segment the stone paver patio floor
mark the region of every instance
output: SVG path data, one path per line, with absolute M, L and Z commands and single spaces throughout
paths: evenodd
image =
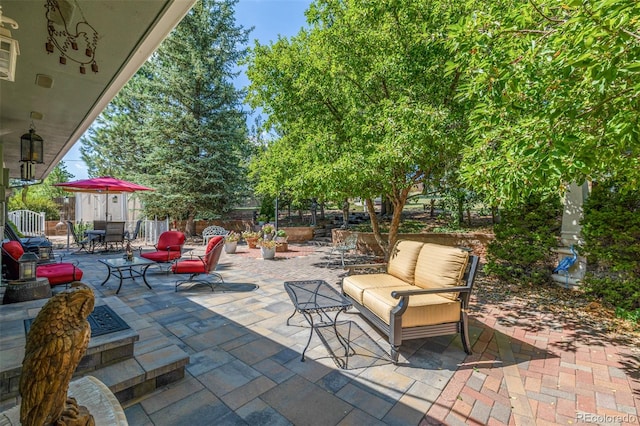
M 140 279 L 126 281 L 117 297 L 143 317 L 156 323 L 161 332 L 191 355 L 185 378 L 127 405 L 125 412 L 130 425 L 215 425 L 230 424 L 269 425 L 395 425 L 440 424 L 455 425 L 478 424 L 533 425 L 595 423 L 602 424 L 640 424 L 640 354 L 637 348 L 611 341 L 597 331 L 531 311 L 523 300 L 492 304 L 478 295 L 470 315 L 473 355 L 465 356 L 458 336 L 408 341 L 402 348 L 399 366 L 393 365 L 387 356 L 388 342 L 353 310 L 339 315 L 339 331 L 347 336 L 358 354 L 348 359 L 346 369 L 339 369 L 334 358 L 345 355 L 329 329 L 313 337 L 304 362 L 299 359 L 310 332 L 300 314 L 293 317 L 291 327 L 285 324 L 294 309 L 283 287 L 284 280 L 323 279 L 338 289 L 343 270 L 336 266 L 326 268 L 328 248 L 290 245 L 297 254 L 266 261 L 248 254 L 222 255 L 218 270 L 226 281 L 213 292 L 206 286 L 174 291 L 175 277 L 152 273 L 148 279 L 154 290 L 147 289 Z M 118 286 L 115 279 L 100 287 L 107 268 L 96 261 L 101 255 L 76 255 L 85 273 L 84 281 L 94 286 L 97 296 L 113 296 Z M 192 246 L 194 253 L 204 251 L 202 246 Z

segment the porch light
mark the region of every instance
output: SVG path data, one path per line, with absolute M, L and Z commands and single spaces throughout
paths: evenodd
M 43 139 L 35 133 L 35 129 L 32 127 L 29 132 L 21 136 L 21 162 L 25 162 L 43 164 Z
M 112 198 L 112 203 L 116 203 L 118 202 L 118 198 L 115 194 Z
M 36 279 L 36 268 L 38 257 L 34 254 L 30 252 L 26 252 L 19 258 L 19 279 L 25 281 L 30 281 Z
M 2 8 L 0 5 L 0 80 L 14 81 L 17 58 L 19 51 L 18 41 L 11 38 L 11 32 L 2 25 L 6 23 L 14 29 L 18 29 L 18 25 L 16 21 L 10 18 L 2 16 Z

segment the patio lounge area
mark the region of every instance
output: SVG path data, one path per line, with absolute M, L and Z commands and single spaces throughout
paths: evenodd
M 640 412 L 639 348 L 609 339 L 599 329 L 536 310 L 528 301 L 515 297 L 507 303 L 486 296 L 484 287 L 473 290 L 470 330 L 473 355 L 466 356 L 458 335 L 408 341 L 402 346 L 398 366 L 390 362 L 387 339 L 352 309 L 338 316 L 338 330 L 357 353 L 347 359 L 331 328 L 313 335 L 303 363 L 299 359 L 310 332 L 302 315 L 296 314 L 286 326 L 294 308 L 283 286 L 284 281 L 323 280 L 338 290 L 344 271 L 336 258 L 333 267 L 326 267 L 330 247 L 290 244 L 290 253 L 279 253 L 273 261 L 261 260 L 244 247 L 238 255 L 222 254 L 218 271 L 225 279 L 213 292 L 207 286 L 175 288 L 176 276 L 150 271 L 147 277 L 152 290 L 140 279 L 125 281 L 117 297 L 118 281 L 112 278 L 102 287 L 108 269 L 96 259 L 123 254 L 73 255 L 85 272 L 83 281 L 94 288 L 96 296 L 114 305 L 125 319 L 136 317 L 134 326 L 143 327 L 134 352 L 151 354 L 153 347 L 162 344 L 185 352 L 184 378 L 159 386 L 146 395 L 129 397 L 123 404 L 129 425 L 226 424 L 274 425 L 477 424 L 550 424 L 587 423 L 638 424 Z M 184 247 L 199 255 L 205 250 L 200 244 Z M 112 378 L 95 375 L 108 385 Z M 12 305 L 0 306 L 0 319 L 4 310 Z

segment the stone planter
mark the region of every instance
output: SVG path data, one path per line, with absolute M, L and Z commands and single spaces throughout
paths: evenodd
M 432 243 L 454 247 L 466 247 L 471 248 L 473 253 L 482 257 L 486 251 L 488 245 L 494 238 L 493 234 L 487 233 L 477 233 L 426 233 L 410 234 L 400 233 L 397 237 L 398 240 L 411 240 L 426 243 Z M 358 237 L 357 252 L 364 254 L 371 254 L 381 256 L 384 254 L 381 248 L 376 241 L 373 233 L 358 232 Z M 351 231 L 336 228 L 332 230 L 332 238 L 333 244 L 342 242 Z M 381 238 L 386 241 L 388 234 L 384 233 Z
M 261 249 L 262 258 L 266 260 L 270 259 L 274 259 L 276 251 L 276 250 L 275 246 L 274 248 L 261 247 L 260 249 Z
M 228 241 L 230 242 L 225 242 L 224 245 L 225 253 L 230 254 L 234 254 L 236 251 L 237 245 L 237 241 Z
M 314 227 L 281 227 L 277 228 L 286 232 L 288 242 L 304 242 L 312 240 L 314 236 Z

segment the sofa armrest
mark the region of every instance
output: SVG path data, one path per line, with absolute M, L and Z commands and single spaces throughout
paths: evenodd
M 408 290 L 392 291 L 390 295 L 394 298 L 399 299 L 402 297 L 407 296 L 427 294 L 450 293 L 454 292 L 459 293 L 470 292 L 472 287 L 464 286 L 457 286 L 455 287 L 446 287 L 440 288 L 424 289 L 420 288 L 415 290 Z
M 347 270 L 347 275 L 352 275 L 355 271 L 359 271 L 369 269 L 373 269 L 377 270 L 382 269 L 386 269 L 387 265 L 387 263 L 377 263 L 373 264 L 365 264 L 345 265 L 343 269 Z

